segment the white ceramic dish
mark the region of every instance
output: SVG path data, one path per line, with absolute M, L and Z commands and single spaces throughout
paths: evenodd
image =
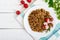
M 24 17 L 24 26 L 27 32 L 31 34 L 34 38 L 38 39 L 47 35 L 52 31 L 53 31 L 53 28 L 54 29 L 56 24 L 59 22 L 56 17 L 55 12 L 53 9 L 43 5 L 40 6 L 38 5 L 36 6 L 35 6 L 29 9 L 26 13 Z M 54 26 L 53 27 L 49 32 L 45 33 L 46 32 L 40 33 L 42 32 L 36 32 L 32 31 L 29 24 L 28 19 L 29 14 L 34 10 L 38 9 L 42 9 L 41 8 L 45 9 L 45 10 L 50 12 L 50 14 L 53 18 L 54 19 L 53 24 Z

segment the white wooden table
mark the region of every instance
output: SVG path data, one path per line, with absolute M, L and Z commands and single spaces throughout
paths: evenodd
M 15 13 L 14 13 L 16 10 L 21 8 L 19 4 L 20 0 L 0 0 L 0 40 L 33 40 L 26 32 L 25 30 L 19 23 L 15 18 Z
M 14 13 L 16 10 L 22 8 L 19 6 L 18 8 L 19 0 L 0 0 L 0 40 L 33 40 L 33 38 L 25 31 L 24 27 L 21 26 L 18 22 L 19 21 L 16 21 L 15 17 L 15 13 Z M 54 36 L 49 40 L 53 40 L 51 39 L 56 40 L 60 40 L 60 36 L 59 38 L 55 38 Z M 13 5 L 14 5 L 14 6 L 13 7 Z M 6 13 L 7 12 L 9 13 Z

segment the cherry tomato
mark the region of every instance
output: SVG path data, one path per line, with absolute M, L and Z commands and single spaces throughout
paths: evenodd
M 21 4 L 25 4 L 25 1 L 21 0 L 21 2 L 20 0 Z
M 26 1 L 30 3 L 32 1 L 33 0 L 28 0 Z
M 24 4 L 24 8 L 28 8 L 28 4 Z
M 21 13 L 18 9 L 16 12 L 17 16 L 18 15 Z

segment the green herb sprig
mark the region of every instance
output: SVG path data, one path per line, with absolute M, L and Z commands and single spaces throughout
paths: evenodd
M 60 21 L 60 0 L 45 0 L 45 2 L 46 2 L 50 5 L 48 6 L 53 8 L 54 8 L 54 9 L 56 12 L 57 17 Z

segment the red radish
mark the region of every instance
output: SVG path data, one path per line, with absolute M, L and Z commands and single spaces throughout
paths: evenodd
M 20 0 L 21 4 L 25 4 L 26 3 L 22 0 L 21 1 Z
M 26 1 L 30 3 L 32 1 L 33 0 L 28 0 Z
M 16 12 L 17 16 L 18 15 L 21 13 L 18 9 Z
M 47 22 L 44 22 L 44 25 L 47 25 Z
M 42 29 L 46 29 L 46 25 L 42 25 Z
M 28 4 L 24 4 L 24 8 L 28 8 Z
M 45 18 L 44 21 L 47 22 L 48 22 L 49 18 Z

